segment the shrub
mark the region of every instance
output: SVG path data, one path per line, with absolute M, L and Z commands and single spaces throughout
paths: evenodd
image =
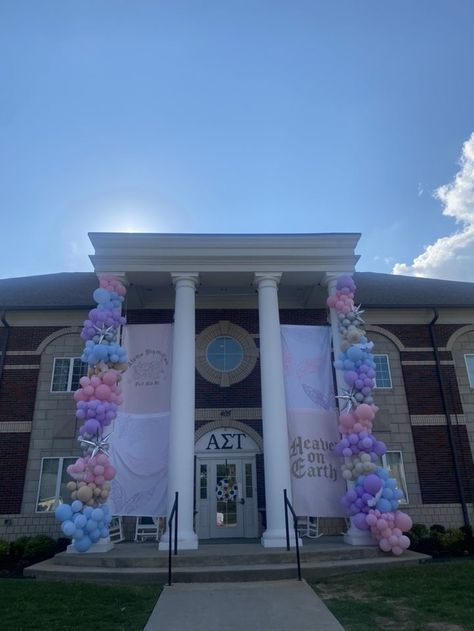
M 23 536 L 18 538 L 10 544 L 10 554 L 13 560 L 14 561 L 18 561 L 24 557 L 25 548 L 29 541 L 30 541 L 31 537 L 27 536 Z
M 437 532 L 438 533 L 444 533 L 446 532 L 446 528 L 442 525 L 438 524 L 432 524 L 434 525 L 430 526 L 430 532 L 433 533 Z
M 470 554 L 474 554 L 474 537 L 473 530 L 472 526 L 464 526 L 459 529 L 463 535 L 464 539 L 464 543 L 466 551 Z
M 61 537 L 56 540 L 56 547 L 55 552 L 58 553 L 65 551 L 70 543 L 71 543 L 71 538 Z
M 9 567 L 10 561 L 10 543 L 4 540 L 0 540 L 0 569 L 5 569 Z
M 44 535 L 36 535 L 38 536 L 31 537 L 24 549 L 23 560 L 27 561 L 31 564 L 44 560 L 53 556 L 56 551 L 56 544 L 55 540 L 48 536 Z

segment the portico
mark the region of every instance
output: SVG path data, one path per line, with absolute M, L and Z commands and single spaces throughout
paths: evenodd
M 196 510 L 195 463 L 196 391 L 196 309 L 217 313 L 216 322 L 229 322 L 219 314 L 239 310 L 258 311 L 258 332 L 251 335 L 259 340 L 261 426 L 263 434 L 265 525 L 261 543 L 266 547 L 282 547 L 286 544 L 283 489 L 287 489 L 291 501 L 291 487 L 280 328 L 281 310 L 324 310 L 331 276 L 352 273 L 358 257 L 354 252 L 360 234 L 268 235 L 191 235 L 92 233 L 90 237 L 95 250 L 91 258 L 96 272 L 118 273 L 128 285 L 127 310 L 173 310 L 174 318 L 168 486 L 170 508 L 177 490 L 180 498 L 178 543 L 181 549 L 196 549 L 198 545 L 194 516 Z M 232 400 L 232 379 L 243 381 L 238 369 L 223 367 L 224 376 L 213 397 L 222 401 L 224 389 Z M 235 465 L 235 473 L 250 462 L 241 459 Z M 239 335 L 223 334 L 219 339 L 235 339 L 239 343 Z M 332 335 L 337 335 L 337 321 L 331 318 Z M 241 400 L 241 408 L 251 407 L 248 401 Z M 219 474 L 213 469 L 213 485 Z M 221 464 L 229 468 L 229 458 Z

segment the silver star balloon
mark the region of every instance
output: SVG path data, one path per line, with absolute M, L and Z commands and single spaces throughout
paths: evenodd
M 352 314 L 355 316 L 354 321 L 358 323 L 359 324 L 364 324 L 365 322 L 361 316 L 365 311 L 361 309 L 361 305 L 357 305 L 359 306 L 354 306 L 352 310 Z
M 342 395 L 337 395 L 336 398 L 341 400 L 345 402 L 340 408 L 340 412 L 345 412 L 345 411 L 349 412 L 353 407 L 357 407 L 358 403 L 357 399 L 355 398 L 356 392 L 353 388 L 350 390 L 342 390 Z
M 105 326 L 101 328 L 96 326 L 97 325 L 93 325 L 94 327 L 97 331 L 100 337 L 99 338 L 99 342 L 97 343 L 102 343 L 104 339 L 107 334 L 115 331 L 115 327 L 113 326 L 105 327 Z
M 91 440 L 85 439 L 79 436 L 78 440 L 81 444 L 81 446 L 85 444 L 93 447 L 91 458 L 95 457 L 99 451 L 103 452 L 107 456 L 109 455 L 110 443 L 110 438 L 113 432 L 111 432 L 105 436 L 100 436 L 97 434 L 95 438 Z

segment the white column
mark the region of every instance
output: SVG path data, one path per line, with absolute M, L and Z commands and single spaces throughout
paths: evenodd
M 281 339 L 277 289 L 281 274 L 277 273 L 255 273 L 255 280 L 258 292 L 262 407 L 266 508 L 266 518 L 267 526 L 262 538 L 263 547 L 286 547 L 285 513 L 283 492 L 286 487 L 291 502 L 291 486 L 286 407 L 283 371 Z M 294 534 L 292 538 L 294 544 Z
M 195 403 L 195 291 L 198 278 L 198 273 L 177 273 L 171 275 L 176 290 L 173 339 L 171 398 L 170 406 L 171 410 L 169 448 L 168 489 L 168 515 L 170 514 L 175 497 L 175 491 L 179 492 L 178 531 L 178 549 L 198 549 L 198 539 L 193 527 L 194 467 Z M 160 548 L 167 548 L 168 533 L 166 533 Z
M 358 529 L 354 524 L 352 518 L 350 520 L 350 526 L 344 537 L 345 543 L 352 545 L 376 545 L 373 538 L 369 532 Z M 339 329 L 339 319 L 336 310 L 332 308 L 330 310 L 330 321 L 332 334 L 334 357 L 336 359 L 340 351 L 342 338 Z M 324 281 L 328 289 L 328 296 L 333 295 L 336 291 L 337 278 L 343 274 L 342 272 L 337 274 L 326 274 Z M 342 371 L 336 369 L 336 385 L 337 395 L 342 394 L 342 389 L 348 389 L 343 379 Z M 353 482 L 348 482 L 346 487 L 350 488 L 353 486 Z M 344 273 L 344 275 L 352 276 L 352 273 Z

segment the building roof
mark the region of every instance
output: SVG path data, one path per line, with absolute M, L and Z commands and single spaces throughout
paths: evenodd
M 368 272 L 355 272 L 354 277 L 357 286 L 356 301 L 367 307 L 403 307 L 408 308 L 427 307 L 474 307 L 474 283 L 421 278 Z M 91 272 L 64 273 L 5 279 L 0 279 L 0 309 L 88 309 L 95 305 L 91 295 L 98 285 L 96 273 Z

